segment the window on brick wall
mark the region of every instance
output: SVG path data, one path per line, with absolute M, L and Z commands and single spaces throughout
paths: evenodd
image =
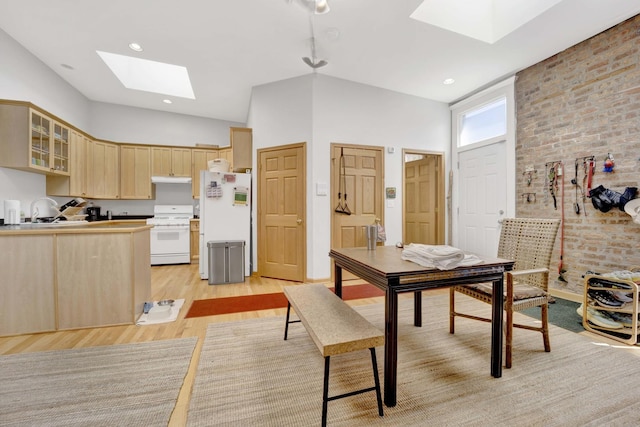
M 507 102 L 506 97 L 502 97 L 465 112 L 460 115 L 460 133 L 458 146 L 462 147 L 481 142 L 487 142 L 506 138 L 507 126 Z

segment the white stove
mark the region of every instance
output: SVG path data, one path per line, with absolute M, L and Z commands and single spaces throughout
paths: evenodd
M 150 232 L 151 265 L 190 263 L 190 219 L 193 218 L 193 205 L 156 205 L 154 208 L 154 217 L 147 219 L 147 224 L 154 226 Z

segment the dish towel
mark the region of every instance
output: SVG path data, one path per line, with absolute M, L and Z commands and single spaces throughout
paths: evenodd
M 171 307 L 170 313 L 166 317 L 158 318 L 150 318 L 149 313 L 144 313 L 141 315 L 135 325 L 145 325 L 165 323 L 172 322 L 176 320 L 178 316 L 179 312 L 185 301 L 185 299 L 176 299 Z M 155 300 L 152 305 L 155 307 L 159 304 Z
M 461 266 L 468 266 L 478 264 L 482 262 L 476 255 L 470 254 L 465 254 L 461 249 L 446 245 L 434 245 L 416 244 L 412 243 L 404 247 L 401 257 L 404 260 L 413 262 L 425 267 L 436 268 L 442 270 L 449 270 Z

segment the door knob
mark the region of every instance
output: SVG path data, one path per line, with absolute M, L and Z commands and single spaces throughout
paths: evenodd
M 302 223 L 302 219 L 300 219 L 298 218 L 296 222 L 297 222 L 298 226 L 299 225 Z

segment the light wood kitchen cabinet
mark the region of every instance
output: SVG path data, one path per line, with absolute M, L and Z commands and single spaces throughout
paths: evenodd
M 102 141 L 93 141 L 89 148 L 88 163 L 88 178 L 89 192 L 92 197 L 102 199 L 119 199 L 119 183 L 120 179 L 119 164 L 119 144 Z
M 75 130 L 71 129 L 70 138 L 70 157 L 69 176 L 63 176 L 47 175 L 46 182 L 46 191 L 47 195 L 57 196 L 78 197 L 90 197 L 88 190 L 88 178 L 87 174 L 88 152 L 91 141 L 88 137 Z
M 218 150 L 218 154 L 217 158 L 228 160 L 229 164 L 230 171 L 233 171 L 233 151 L 231 147 L 223 147 Z
M 0 282 L 0 336 L 52 331 L 56 329 L 55 313 L 54 258 L 54 237 L 50 235 L 32 235 L 28 236 L 8 236 L 0 238 L 0 250 L 3 254 L 0 258 L 0 270 L 3 276 Z
M 58 329 L 70 329 L 135 323 L 137 314 L 142 308 L 141 303 L 148 299 L 150 286 L 150 246 L 149 233 L 114 233 L 99 234 L 61 234 L 57 236 L 57 279 Z
M 163 147 L 153 146 L 151 149 L 152 176 L 190 177 L 192 172 L 191 160 L 191 148 L 173 147 Z
M 20 102 L 7 102 L 0 104 L 0 166 L 52 175 L 69 175 L 69 152 L 70 128 L 33 108 L 28 103 Z
M 232 171 L 237 172 L 244 172 L 248 169 L 252 169 L 252 129 L 250 128 L 230 127 L 230 142 L 232 153 L 232 159 L 230 162 L 232 166 Z
M 218 151 L 217 149 L 192 149 L 192 197 L 198 199 L 199 199 L 200 185 L 200 172 L 203 170 L 208 170 L 208 161 L 219 158 Z
M 144 303 L 151 298 L 150 227 L 145 224 L 120 224 L 110 221 L 100 221 L 89 225 L 16 229 L 0 227 L 0 251 L 4 252 L 0 260 L 0 269 L 3 275 L 0 281 L 0 336 L 37 333 L 66 329 L 134 324 L 142 312 Z
M 149 146 L 133 145 L 120 145 L 120 199 L 154 199 L 153 186 L 151 182 L 151 150 Z
M 199 263 L 199 229 L 200 223 L 199 219 L 191 219 L 190 222 L 190 249 L 191 263 Z

